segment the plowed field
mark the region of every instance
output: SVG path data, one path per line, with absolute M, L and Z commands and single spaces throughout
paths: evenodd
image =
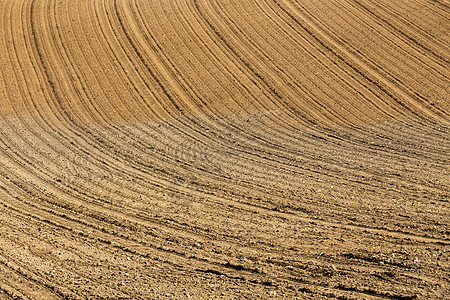
M 0 299 L 156 299 L 213 298 L 358 299 L 449 299 L 450 278 L 450 2 L 441 0 L 0 0 Z

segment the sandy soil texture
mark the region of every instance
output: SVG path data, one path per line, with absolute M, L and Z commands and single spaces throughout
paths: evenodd
M 450 2 L 443 0 L 0 0 L 0 299 L 374 299 L 449 299 L 450 283 Z

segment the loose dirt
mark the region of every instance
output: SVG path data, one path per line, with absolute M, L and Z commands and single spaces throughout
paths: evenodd
M 449 86 L 450 9 L 447 1 L 415 0 L 248 0 L 234 1 L 212 0 L 0 0 L 0 299 L 167 299 L 201 298 L 326 299 L 445 299 L 450 289 L 450 109 Z

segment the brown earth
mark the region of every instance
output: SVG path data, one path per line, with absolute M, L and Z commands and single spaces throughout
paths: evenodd
M 450 3 L 446 0 L 126 0 L 0 0 L 0 299 L 197 298 L 226 298 L 449 299 L 450 281 L 450 97 Z

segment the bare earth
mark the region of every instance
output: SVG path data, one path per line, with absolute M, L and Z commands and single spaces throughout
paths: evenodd
M 450 299 L 450 1 L 444 0 L 4 0 L 0 0 L 0 299 L 158 299 L 210 298 L 317 299 Z

